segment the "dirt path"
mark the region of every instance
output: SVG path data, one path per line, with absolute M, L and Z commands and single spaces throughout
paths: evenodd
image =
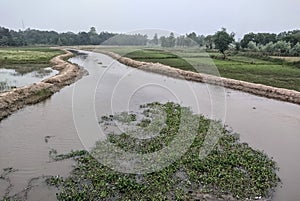
M 115 59 L 121 63 L 129 66 L 141 69 L 147 71 L 161 74 L 177 78 L 216 85 L 223 86 L 227 88 L 233 89 L 249 93 L 256 95 L 274 99 L 285 101 L 293 103 L 300 104 L 300 92 L 286 89 L 273 87 L 260 84 L 257 84 L 231 79 L 205 74 L 197 73 L 189 71 L 186 71 L 168 66 L 158 63 L 152 63 L 136 61 L 129 58 L 123 57 L 117 54 L 112 52 L 100 51 L 100 52 L 109 56 Z
M 56 92 L 57 92 L 62 88 L 73 83 L 84 75 L 85 71 L 78 66 L 70 63 L 64 60 L 74 55 L 70 52 L 64 49 L 65 54 L 61 55 L 55 57 L 50 61 L 53 66 L 52 68 L 59 71 L 58 74 L 50 78 L 41 81 L 41 82 L 19 88 L 6 92 L 0 94 L 0 121 L 14 112 L 28 105 L 34 104 L 46 99 Z

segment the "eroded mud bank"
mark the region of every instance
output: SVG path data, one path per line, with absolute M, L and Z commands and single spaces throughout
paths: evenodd
M 50 61 L 53 66 L 52 68 L 59 71 L 58 74 L 50 78 L 45 79 L 40 82 L 30 85 L 11 90 L 12 91 L 1 93 L 0 96 L 0 121 L 14 112 L 22 108 L 27 105 L 34 104 L 43 100 L 49 97 L 54 93 L 58 91 L 65 86 L 69 85 L 73 83 L 84 75 L 85 71 L 77 65 L 70 63 L 64 60 L 71 57 L 74 54 L 64 49 L 65 54 L 61 55 L 55 57 Z
M 293 103 L 300 104 L 300 92 L 286 89 L 273 87 L 260 84 L 256 84 L 237 80 L 220 77 L 204 74 L 186 71 L 168 66 L 158 63 L 152 63 L 136 61 L 129 58 L 123 57 L 115 53 L 103 51 L 100 52 L 103 53 L 119 61 L 120 63 L 143 70 L 161 74 L 166 75 L 177 78 L 194 81 L 217 85 L 223 86 L 227 88 L 238 90 L 249 93 L 269 98 L 285 101 Z

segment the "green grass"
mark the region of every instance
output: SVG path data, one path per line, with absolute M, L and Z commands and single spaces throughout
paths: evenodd
M 145 50 L 140 50 L 134 51 L 124 55 L 126 57 L 127 57 L 131 58 L 135 60 L 149 62 L 156 63 L 158 62 L 166 65 L 185 70 L 188 70 L 193 69 L 193 66 L 185 60 L 173 53 L 167 52 L 163 50 L 147 49 L 143 49 Z
M 97 143 L 91 155 L 85 151 L 72 152 L 65 155 L 51 156 L 55 159 L 60 160 L 68 158 L 75 158 L 76 164 L 70 176 L 66 178 L 56 176 L 48 179 L 47 183 L 60 189 L 57 195 L 58 200 L 191 200 L 200 199 L 198 194 L 208 194 L 220 197 L 233 196 L 239 200 L 248 198 L 263 197 L 268 198 L 279 182 L 279 178 L 276 174 L 277 168 L 275 162 L 262 152 L 253 149 L 245 143 L 240 143 L 237 136 L 228 131 L 219 123 L 194 114 L 189 109 L 173 103 L 160 104 L 154 103 L 141 106 L 143 111 L 136 114 L 128 114 L 124 113 L 102 117 L 101 126 L 112 125 L 116 120 L 119 124 L 134 126 L 141 131 L 150 131 L 157 130 L 157 123 L 153 117 L 157 112 L 157 108 L 162 109 L 166 115 L 165 124 L 160 128 L 157 136 L 145 139 L 134 138 L 130 132 L 119 134 L 109 132 L 107 141 Z M 181 151 L 181 143 L 190 138 L 190 146 L 179 158 L 160 170 L 145 174 L 129 174 L 116 171 L 98 162 L 96 156 L 102 157 L 107 143 L 111 143 L 128 153 L 149 154 L 173 145 L 175 138 L 179 144 L 175 144 L 177 152 Z M 211 133 L 215 137 L 219 137 L 219 141 L 206 158 L 199 160 L 199 152 L 208 133 L 208 129 L 211 124 L 215 125 Z M 195 125 L 196 134 L 191 138 L 190 128 L 190 124 Z M 183 118 L 189 123 L 181 125 Z M 166 160 L 166 158 L 158 158 L 157 160 Z M 151 163 L 148 167 L 156 165 Z
M 6 65 L 17 64 L 49 64 L 49 61 L 54 57 L 62 53 L 62 51 L 60 50 L 52 49 L 45 47 L 37 47 L 35 48 L 0 48 L 0 66 Z
M 48 97 L 52 95 L 54 93 L 49 89 L 42 89 L 38 91 L 34 94 L 34 95 L 38 97 Z
M 269 65 L 275 63 L 273 62 L 272 62 L 256 58 L 247 57 L 245 56 L 235 55 L 233 56 L 229 56 L 229 60 L 238 62 L 248 64 L 258 64 L 263 65 L 261 64 Z
M 50 65 L 50 60 L 54 57 L 63 53 L 63 50 L 51 49 L 48 47 L 33 47 L 27 48 L 21 47 L 19 48 L 0 48 L 0 68 L 12 69 L 15 70 L 18 74 L 22 75 L 36 71 L 42 70 L 43 68 L 51 66 Z

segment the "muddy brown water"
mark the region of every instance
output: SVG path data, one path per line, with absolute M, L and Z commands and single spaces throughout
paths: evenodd
M 277 162 L 280 168 L 279 175 L 282 180 L 282 185 L 274 194 L 273 201 L 292 201 L 299 200 L 300 171 L 300 106 L 284 102 L 264 98 L 245 93 L 204 84 L 175 79 L 164 76 L 141 71 L 123 65 L 104 55 L 86 52 L 88 57 L 78 56 L 70 60 L 84 67 L 89 71 L 89 76 L 84 77 L 76 83 L 63 89 L 44 102 L 32 106 L 26 107 L 0 122 L 0 174 L 4 168 L 11 167 L 17 170 L 7 175 L 10 182 L 9 195 L 16 195 L 22 199 L 33 200 L 55 200 L 55 189 L 47 187 L 43 182 L 43 176 L 54 175 L 68 175 L 74 162 L 70 160 L 59 162 L 50 161 L 48 154 L 51 149 L 55 149 L 60 153 L 66 153 L 72 150 L 92 148 L 96 140 L 105 138 L 96 123 L 102 115 L 125 111 L 135 111 L 142 104 L 155 101 L 165 102 L 173 101 L 192 108 L 194 112 L 203 114 L 209 118 L 220 119 L 234 131 L 240 133 L 241 141 L 247 142 L 256 149 L 263 150 Z M 0 199 L 5 195 L 9 184 L 8 180 L 0 180 Z M 27 187 L 31 187 L 27 191 L 23 189 Z

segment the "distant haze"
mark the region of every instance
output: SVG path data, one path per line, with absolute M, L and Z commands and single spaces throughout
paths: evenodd
M 294 0 L 205 0 L 181 0 L 179 1 L 169 0 L 75 0 L 1 0 L 0 7 L 0 25 L 15 30 L 27 28 L 46 30 L 54 30 L 60 32 L 73 31 L 71 32 L 88 31 L 91 26 L 95 26 L 98 31 L 121 32 L 125 33 L 143 29 L 160 29 L 173 31 L 182 34 L 194 31 L 199 34 L 212 34 L 222 27 L 226 27 L 231 32 L 235 32 L 238 38 L 249 32 L 274 32 L 276 33 L 288 30 L 300 29 L 300 0 Z

